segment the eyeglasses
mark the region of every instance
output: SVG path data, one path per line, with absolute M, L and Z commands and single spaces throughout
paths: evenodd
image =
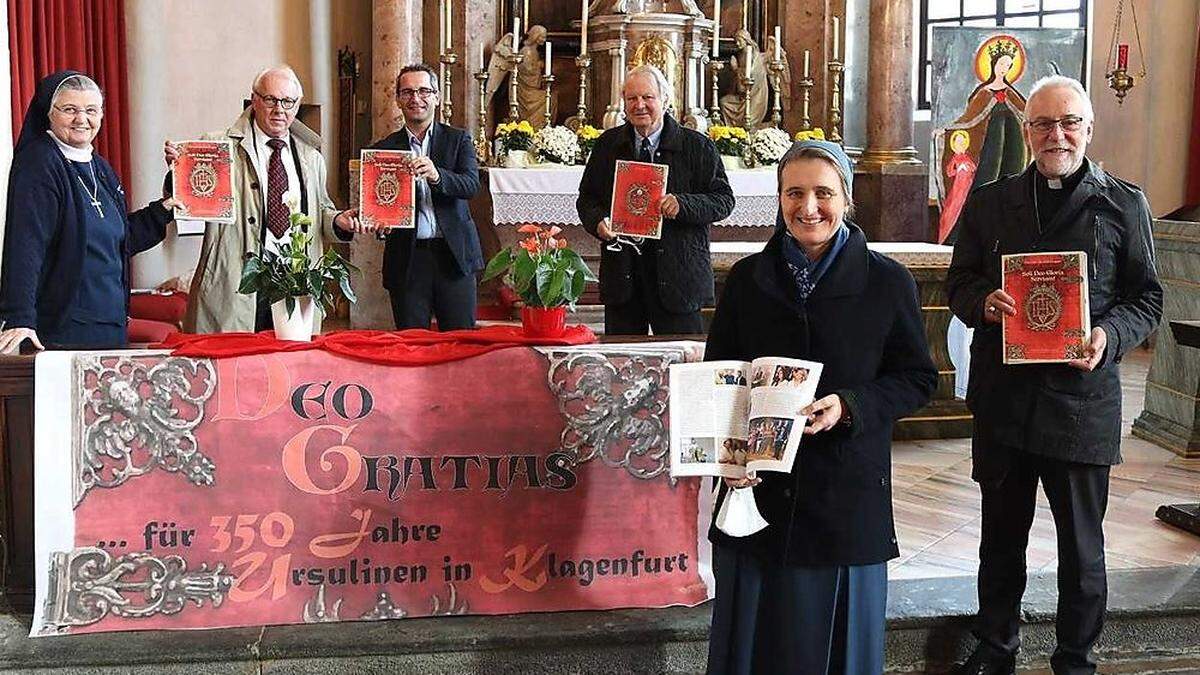
M 97 118 L 103 115 L 103 108 L 96 106 L 90 106 L 83 108 L 71 105 L 65 106 L 60 106 L 54 105 L 53 109 L 69 117 L 73 118 L 77 116 L 81 113 L 85 114 L 89 118 Z
M 295 98 L 279 98 L 268 95 L 263 95 L 257 92 L 253 92 L 270 108 L 279 107 L 284 110 L 290 110 L 295 107 L 299 99 Z
M 426 87 L 416 88 L 418 89 L 407 88 L 398 90 L 397 95 L 400 98 L 410 99 L 416 96 L 425 99 L 431 97 L 438 92 L 434 89 Z
M 1067 133 L 1079 131 L 1082 127 L 1085 120 L 1081 116 L 1069 115 L 1062 118 L 1054 119 L 1039 118 L 1039 119 L 1026 121 L 1026 124 L 1035 132 L 1039 134 L 1048 134 L 1057 126 L 1061 126 L 1062 130 Z

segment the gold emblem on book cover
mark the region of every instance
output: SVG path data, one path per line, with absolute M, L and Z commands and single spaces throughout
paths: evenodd
M 1063 313 L 1063 300 L 1061 294 L 1054 286 L 1047 284 L 1038 284 L 1031 288 L 1023 306 L 1028 326 L 1032 331 L 1050 331 L 1056 328 Z
M 375 184 L 376 200 L 379 205 L 386 206 L 390 206 L 396 202 L 400 192 L 400 183 L 394 171 L 382 171 L 378 176 Z
M 630 186 L 626 194 L 626 207 L 631 214 L 635 216 L 644 216 L 648 211 L 651 204 L 650 193 L 650 187 L 641 183 L 637 183 Z
M 211 162 L 203 161 L 198 161 L 192 167 L 188 177 L 188 181 L 189 187 L 194 195 L 198 197 L 209 197 L 214 194 L 217 186 L 217 173 L 215 168 Z

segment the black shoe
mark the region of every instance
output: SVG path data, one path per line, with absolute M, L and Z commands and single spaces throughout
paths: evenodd
M 959 669 L 955 671 L 956 675 L 1015 675 L 1015 656 L 1002 652 L 982 642 L 976 648 L 970 657 Z

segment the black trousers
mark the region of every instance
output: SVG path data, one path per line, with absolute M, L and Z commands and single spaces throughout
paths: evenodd
M 631 282 L 633 290 L 630 300 L 621 304 L 605 304 L 605 335 L 648 335 L 651 329 L 655 335 L 684 334 L 700 334 L 704 332 L 703 319 L 699 310 L 679 313 L 670 311 L 662 305 L 658 291 L 657 256 L 653 247 L 658 243 L 647 241 L 642 253 L 635 256 Z
M 389 291 L 396 329 L 429 328 L 431 319 L 436 317 L 439 331 L 474 328 L 476 311 L 476 280 L 474 274 L 463 274 L 444 239 L 416 239 L 406 274 L 407 283 Z
M 1009 470 L 1003 478 L 981 482 L 982 516 L 978 585 L 979 607 L 974 629 L 975 637 L 1006 654 L 1015 654 L 1020 644 L 1018 629 L 1021 600 L 1026 584 L 1026 548 L 1035 512 L 1037 487 L 1039 479 L 1049 502 L 1057 534 L 1058 568 L 1058 597 L 1056 621 L 1057 646 L 1050 663 L 1055 673 L 1094 673 L 1096 667 L 1089 654 L 1103 627 L 1107 593 L 1102 522 L 1107 506 L 1110 466 L 1068 462 L 1010 450 L 1013 455 Z

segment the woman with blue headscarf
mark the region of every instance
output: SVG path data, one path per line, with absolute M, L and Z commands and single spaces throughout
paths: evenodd
M 863 231 L 845 219 L 852 210 L 852 164 L 840 146 L 824 141 L 799 141 L 783 157 L 778 166 L 779 211 L 776 231 L 762 252 L 737 262 L 729 275 L 708 336 L 706 360 L 749 360 L 765 356 L 792 357 L 824 363 L 815 401 L 798 413 L 808 419 L 791 473 L 766 472 L 759 478 L 724 481 L 716 513 L 733 490 L 750 490 L 767 527 L 749 535 L 732 537 L 715 524 L 710 528 L 716 584 L 708 673 L 882 673 L 888 560 L 899 556 L 892 514 L 890 456 L 893 422 L 925 405 L 936 386 L 937 373 L 928 351 L 915 282 L 903 265 L 868 249 Z
M 172 220 L 173 200 L 158 201 L 134 213 L 126 213 L 124 190 L 111 166 L 93 150 L 92 142 L 99 131 L 104 112 L 103 92 L 91 78 L 74 71 L 60 71 L 42 79 L 29 106 L 15 150 L 8 188 L 3 263 L 0 286 L 0 353 L 16 353 L 27 339 L 37 348 L 115 348 L 127 345 L 126 331 L 130 257 L 159 243 L 164 237 L 166 224 Z

